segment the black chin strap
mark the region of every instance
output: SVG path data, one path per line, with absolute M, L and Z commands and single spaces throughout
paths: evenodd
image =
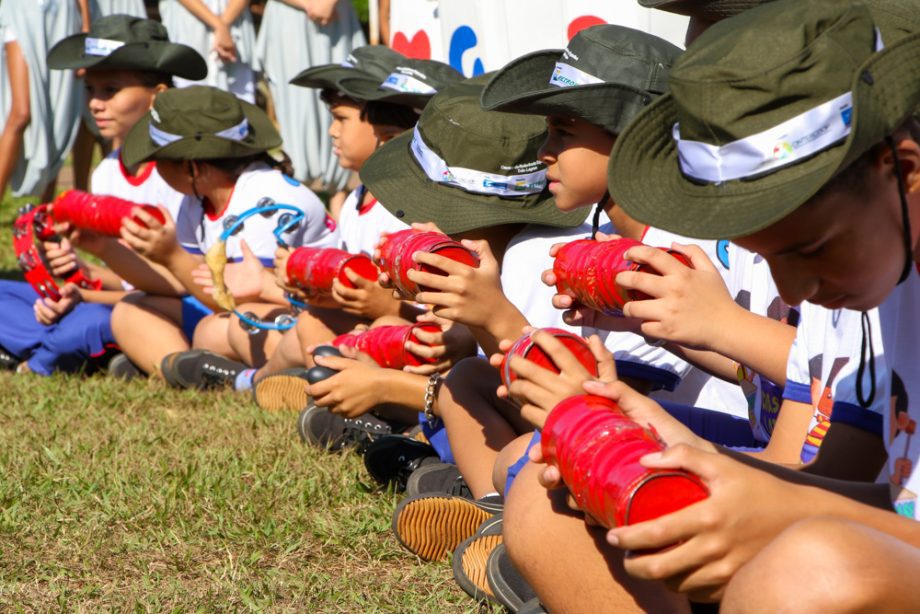
M 606 203 L 609 201 L 610 197 L 609 191 L 606 191 L 600 201 L 597 202 L 593 215 L 592 226 L 591 239 L 596 239 L 596 234 L 599 230 L 600 216 Z
M 901 207 L 902 219 L 903 240 L 905 252 L 905 259 L 904 266 L 898 284 L 903 283 L 909 276 L 914 262 L 912 244 L 911 229 L 905 185 L 901 170 L 899 158 L 893 138 L 889 136 L 885 139 L 891 151 L 894 161 L 895 172 L 899 193 Z

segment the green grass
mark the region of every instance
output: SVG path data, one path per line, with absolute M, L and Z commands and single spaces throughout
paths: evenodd
M 390 516 L 399 496 L 374 490 L 356 454 L 329 454 L 304 446 L 296 436 L 293 414 L 265 414 L 244 395 L 174 391 L 155 381 L 120 382 L 102 377 L 59 376 L 44 378 L 0 372 L 0 609 L 31 611 L 176 611 L 247 610 L 341 612 L 473 612 L 478 608 L 453 582 L 448 564 L 423 564 L 402 550 L 389 532 Z M 17 203 L 7 198 L 0 211 L 0 276 L 15 277 L 9 229 Z

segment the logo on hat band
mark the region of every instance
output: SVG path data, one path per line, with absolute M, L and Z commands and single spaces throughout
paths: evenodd
M 571 65 L 561 62 L 557 62 L 549 83 L 552 86 L 564 88 L 601 83 L 605 82 L 604 81 Z
M 436 89 L 411 75 L 399 73 L 391 73 L 387 78 L 380 86 L 381 89 L 387 89 L 394 90 L 398 92 L 427 95 L 433 95 L 437 93 Z
M 679 123 L 675 123 L 672 134 L 676 143 L 681 171 L 687 176 L 709 183 L 716 183 L 755 176 L 793 164 L 802 159 L 829 148 L 846 138 L 851 131 L 852 92 L 847 92 L 837 97 L 767 130 L 721 146 L 717 146 L 702 142 L 681 139 Z
M 116 40 L 88 37 L 84 38 L 84 55 L 103 57 L 108 56 L 119 48 L 125 45 L 125 42 Z
M 248 121 L 245 117 L 240 123 L 230 128 L 209 135 L 239 142 L 243 140 L 249 135 L 249 125 Z M 185 135 L 176 135 L 163 130 L 157 127 L 151 122 L 148 128 L 148 132 L 151 139 L 159 146 L 163 146 L 177 141 L 187 136 Z
M 523 197 L 542 192 L 546 185 L 546 171 L 542 170 L 526 174 L 510 175 L 493 174 L 471 169 L 449 166 L 447 162 L 425 144 L 416 126 L 410 148 L 413 156 L 431 181 L 458 187 L 472 193 L 508 197 Z

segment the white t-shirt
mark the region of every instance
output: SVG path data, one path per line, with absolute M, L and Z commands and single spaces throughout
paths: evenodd
M 556 290 L 542 283 L 540 277 L 543 271 L 553 267 L 554 260 L 549 255 L 550 246 L 557 244 L 591 237 L 591 223 L 585 223 L 576 228 L 561 229 L 529 224 L 511 240 L 504 254 L 501 277 L 503 291 L 511 303 L 515 305 L 533 326 L 562 328 L 584 336 L 598 334 L 615 358 L 620 375 L 651 381 L 656 387 L 672 391 L 691 368 L 688 364 L 664 349 L 651 346 L 639 335 L 631 333 L 614 333 L 587 327 L 571 327 L 562 320 L 562 311 L 555 309 L 550 302 Z M 601 227 L 604 232 L 614 232 L 609 223 Z M 606 216 L 602 216 L 602 221 L 607 222 Z
M 410 227 L 397 218 L 375 199 L 367 204 L 362 206 L 360 202 L 363 198 L 365 191 L 360 187 L 350 193 L 343 205 L 339 218 L 338 226 L 341 249 L 354 254 L 363 253 L 369 255 L 373 254 L 381 235 L 385 233 L 393 233 Z
M 183 208 L 177 221 L 177 235 L 179 243 L 191 254 L 204 254 L 217 241 L 224 230 L 253 208 L 277 204 L 291 205 L 304 212 L 304 218 L 296 227 L 279 235 L 287 246 L 336 247 L 339 239 L 334 220 L 328 215 L 323 204 L 313 192 L 297 181 L 262 163 L 254 163 L 239 176 L 225 210 L 217 216 L 198 200 L 191 201 Z M 254 254 L 268 267 L 272 266 L 277 243 L 273 232 L 291 211 L 277 210 L 265 215 L 255 214 L 245 220 L 242 227 L 226 241 L 227 261 L 238 262 L 243 258 L 239 240 L 244 239 Z
M 102 160 L 93 171 L 91 179 L 91 191 L 95 194 L 116 196 L 140 204 L 148 204 L 162 206 L 168 210 L 173 220 L 178 220 L 181 205 L 187 201 L 194 201 L 194 198 L 186 196 L 170 187 L 161 177 L 156 169 L 155 163 L 148 165 L 142 173 L 136 176 L 129 175 L 120 157 L 120 150 L 111 153 Z
M 798 310 L 791 308 L 781 299 L 770 272 L 769 266 L 764 257 L 733 244 L 728 244 L 725 248 L 719 250 L 720 257 L 725 256 L 729 266 L 726 284 L 736 303 L 755 314 L 796 326 L 799 318 Z M 771 437 L 783 398 L 783 387 L 756 373 L 749 371 L 746 379 L 741 382 L 741 388 L 746 399 L 753 434 L 757 440 L 766 443 Z

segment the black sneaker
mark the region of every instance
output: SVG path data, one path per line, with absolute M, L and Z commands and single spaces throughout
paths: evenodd
M 391 434 L 393 429 L 387 422 L 368 413 L 356 418 L 344 418 L 325 409 L 314 406 L 311 400 L 298 417 L 297 428 L 303 441 L 333 451 L 339 450 L 347 446 L 356 448 L 358 453 L 362 454 L 369 444 L 377 438 Z
M 421 442 L 411 437 L 404 435 L 393 434 L 380 437 L 368 445 L 364 455 L 365 466 L 372 478 L 381 485 L 393 485 L 396 491 L 406 490 L 407 481 L 414 472 L 430 463 L 439 464 L 439 460 L 436 452 L 429 444 Z
M 409 496 L 425 493 L 436 493 L 453 495 L 473 500 L 472 494 L 456 465 L 447 463 L 428 464 L 415 470 L 409 477 L 406 484 L 406 491 Z
M 532 588 L 515 568 L 503 544 L 498 544 L 488 556 L 485 574 L 487 583 L 494 598 L 513 612 L 520 611 L 524 604 L 536 598 L 536 594 Z M 530 607 L 539 607 L 538 601 Z M 541 610 L 533 610 L 537 612 Z
M 111 376 L 119 379 L 128 380 L 143 376 L 142 372 L 124 353 L 117 353 L 109 362 L 107 368 L 107 373 Z
M 487 566 L 491 553 L 503 543 L 502 530 L 502 516 L 499 514 L 488 519 L 479 527 L 474 535 L 461 543 L 453 552 L 451 563 L 454 578 L 465 592 L 478 601 L 497 601 L 487 580 Z
M 15 370 L 21 361 L 7 350 L 0 345 L 0 369 L 5 370 Z
M 161 363 L 161 371 L 164 378 L 171 386 L 188 389 L 201 389 L 225 387 L 232 387 L 239 372 L 247 368 L 247 365 L 205 350 L 191 350 L 167 355 Z
M 255 382 L 253 386 L 253 398 L 259 407 L 268 411 L 300 410 L 308 404 L 308 397 L 306 389 L 309 382 L 306 376 L 307 370 L 303 368 L 292 368 L 268 375 Z

